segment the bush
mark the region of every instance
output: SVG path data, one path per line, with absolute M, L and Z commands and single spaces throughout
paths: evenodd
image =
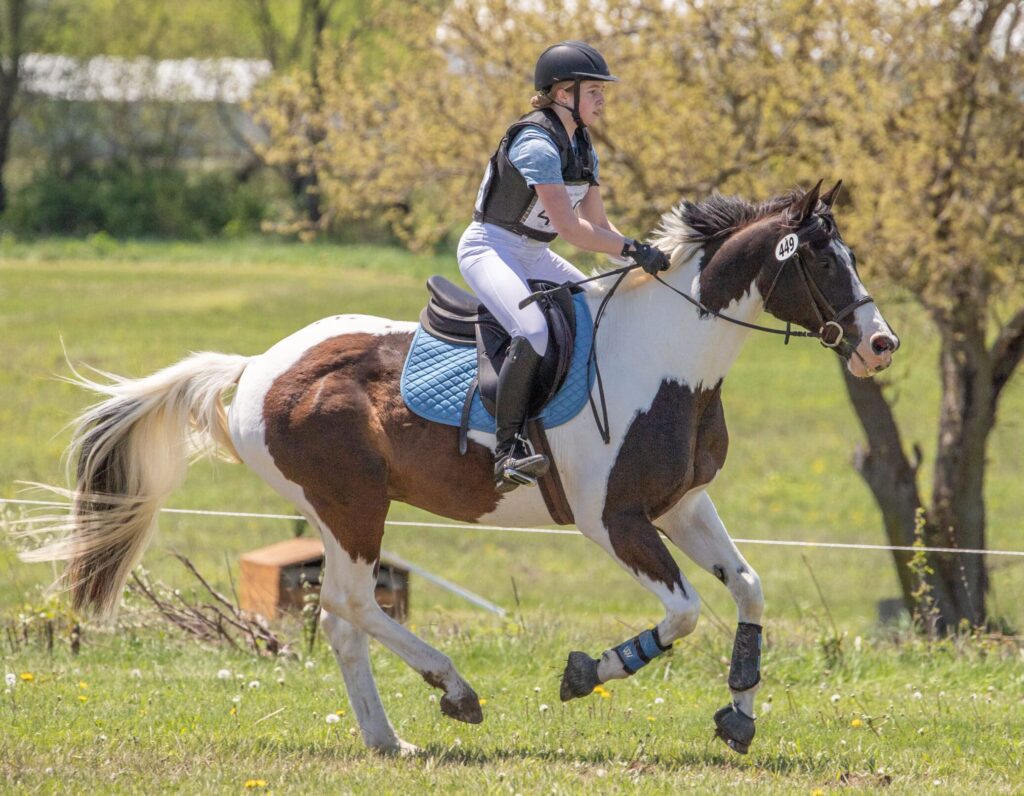
M 189 173 L 181 169 L 144 167 L 117 162 L 75 169 L 71 174 L 63 174 L 53 167 L 38 171 L 31 182 L 13 195 L 2 221 L 4 228 L 16 234 L 45 234 L 88 235 L 101 231 L 118 238 L 148 236 L 187 238 L 199 238 L 256 231 L 267 212 L 267 203 L 258 187 L 238 182 L 232 175 L 224 173 Z

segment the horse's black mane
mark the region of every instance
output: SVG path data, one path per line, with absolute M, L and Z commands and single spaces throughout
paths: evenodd
M 803 196 L 806 192 L 799 190 L 794 190 L 787 193 L 756 204 L 736 196 L 726 196 L 715 192 L 708 198 L 698 203 L 683 200 L 672 212 L 693 232 L 688 232 L 685 237 L 686 242 L 704 243 L 729 235 L 735 231 L 756 221 L 779 212 Z

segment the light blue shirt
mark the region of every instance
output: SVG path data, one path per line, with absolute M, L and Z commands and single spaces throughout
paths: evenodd
M 557 146 L 548 132 L 539 127 L 531 125 L 523 128 L 516 136 L 509 148 L 509 158 L 511 162 L 522 175 L 529 187 L 539 184 L 563 184 L 560 159 Z M 598 181 L 598 157 L 592 147 L 591 156 L 593 166 L 594 180 Z

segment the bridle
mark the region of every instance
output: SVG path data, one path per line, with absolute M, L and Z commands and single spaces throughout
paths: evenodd
M 699 311 L 736 325 L 762 332 L 784 336 L 784 344 L 788 345 L 791 337 L 817 338 L 823 346 L 846 356 L 856 355 L 866 367 L 867 363 L 852 345 L 840 348 L 845 341 L 845 333 L 840 322 L 862 306 L 875 301 L 867 294 L 837 311 L 816 283 L 804 256 L 808 244 L 802 242 L 790 257 L 782 260 L 763 302 L 765 309 L 787 265 L 792 261 L 820 326 L 818 331 L 793 331 L 791 322 L 787 321 L 785 330 L 739 320 L 707 307 L 699 300 L 663 280 L 657 273 L 652 275 L 654 279 L 695 306 Z M 601 411 L 600 418 L 592 393 L 588 397 L 592 412 L 602 438 L 607 445 L 610 441 L 610 427 L 600 369 L 597 360 L 597 332 L 609 301 L 628 273 L 640 267 L 635 263 L 574 282 L 568 282 L 553 288 L 532 293 L 518 304 L 520 309 L 549 294 L 560 290 L 577 288 L 585 283 L 613 276 L 619 277 L 605 295 L 595 315 L 587 369 L 594 367 Z M 830 337 L 832 329 L 836 331 L 834 339 Z
M 810 304 L 819 324 L 818 331 L 793 331 L 791 322 L 787 321 L 785 330 L 750 323 L 736 319 L 709 308 L 696 299 L 666 282 L 658 275 L 654 274 L 654 279 L 696 306 L 700 311 L 734 324 L 755 330 L 785 336 L 784 344 L 788 345 L 790 337 L 804 337 L 817 339 L 825 348 L 838 349 L 844 341 L 845 333 L 840 322 L 861 307 L 874 301 L 870 295 L 866 295 L 837 311 L 815 282 L 804 256 L 808 244 L 801 244 L 790 258 L 782 261 L 762 303 L 766 308 L 787 265 L 793 262 Z M 848 353 L 855 353 L 855 348 L 849 347 Z M 834 339 L 830 337 L 831 330 L 835 330 Z

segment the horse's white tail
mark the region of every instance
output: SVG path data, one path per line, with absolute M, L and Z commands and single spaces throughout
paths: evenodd
M 217 454 L 237 461 L 228 429 L 222 394 L 238 380 L 250 358 L 216 353 L 196 353 L 176 364 L 143 379 L 130 380 L 108 374 L 109 383 L 100 383 L 76 374 L 73 383 L 108 397 L 82 414 L 74 423 L 74 434 L 68 450 L 69 462 L 77 462 L 74 491 L 64 492 L 73 502 L 69 516 L 36 532 L 60 532 L 60 539 L 21 555 L 25 561 L 65 560 L 69 562 L 58 584 L 70 590 L 75 609 L 90 609 L 104 619 L 115 616 L 126 581 L 155 533 L 157 513 L 167 496 L 183 482 L 189 460 Z

